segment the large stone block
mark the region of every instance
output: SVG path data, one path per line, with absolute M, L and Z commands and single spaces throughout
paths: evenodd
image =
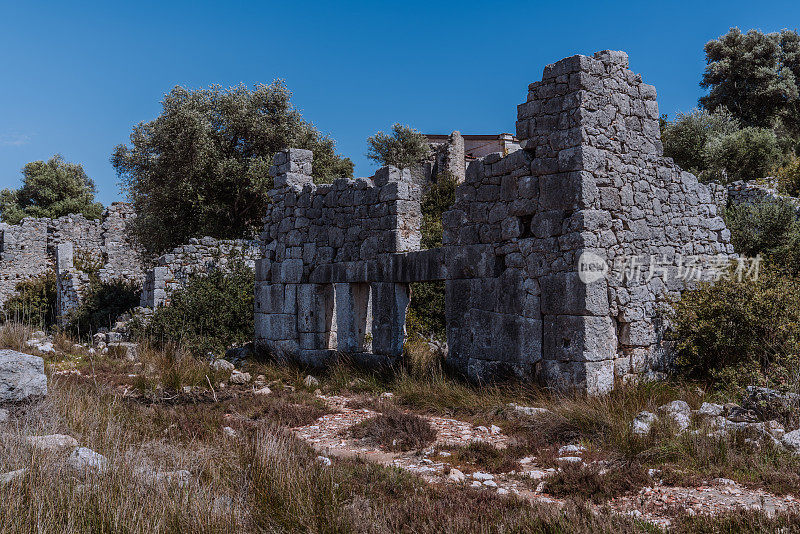
M 298 258 L 293 259 L 287 259 L 281 262 L 276 262 L 272 264 L 272 281 L 280 283 L 300 283 L 303 279 L 304 272 L 302 259 Z
M 409 302 L 409 289 L 407 285 L 401 284 L 379 282 L 372 284 L 372 349 L 374 353 L 392 356 L 401 356 L 405 339 L 405 328 L 406 314 Z
M 370 289 L 369 284 L 361 283 L 334 283 L 337 330 L 337 349 L 342 352 L 359 352 L 364 350 L 365 338 L 367 332 Z
M 553 315 L 595 315 L 600 316 L 609 314 L 608 288 L 607 281 L 603 278 L 587 284 L 582 281 L 577 272 L 570 271 L 545 276 L 540 279 L 541 289 L 541 299 L 542 313 Z
M 590 361 L 613 360 L 617 350 L 617 340 L 614 322 L 610 317 L 560 315 L 556 316 L 549 315 L 544 317 L 544 357 L 550 360 L 573 361 L 585 362 Z
M 47 395 L 47 380 L 44 370 L 44 360 L 40 357 L 5 349 L 0 349 L 0 403 L 12 403 L 33 399 Z
M 448 275 L 452 279 L 490 277 L 494 277 L 497 269 L 497 259 L 494 253 L 493 247 L 486 245 L 469 245 L 467 246 L 457 246 L 445 247 L 445 259 Z
M 322 333 L 330 331 L 334 305 L 333 284 L 298 284 L 297 289 L 297 306 L 298 328 L 299 332 L 311 332 Z M 306 348 L 329 348 L 325 347 L 303 347 Z

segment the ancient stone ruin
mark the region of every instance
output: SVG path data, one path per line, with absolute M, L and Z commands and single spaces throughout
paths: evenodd
M 477 381 L 508 376 L 542 380 L 546 385 L 595 393 L 609 390 L 617 380 L 628 380 L 657 366 L 662 354 L 659 301 L 689 284 L 688 270 L 707 280 L 718 266 L 735 257 L 728 232 L 709 189 L 662 155 L 655 89 L 630 70 L 625 52 L 602 51 L 591 57 L 576 55 L 545 67 L 542 81 L 530 84 L 526 102 L 518 106 L 517 135 L 524 149 L 505 155 L 493 154 L 471 163 L 456 193 L 456 203 L 444 216 L 444 247 L 420 251 L 421 188 L 407 171 L 382 167 L 372 179 L 338 180 L 326 186 L 312 183 L 312 152 L 292 148 L 275 155 L 273 202 L 264 219 L 265 257 L 256 263 L 256 349 L 308 363 L 321 364 L 343 351 L 364 362 L 382 362 L 402 356 L 410 283 L 443 279 L 446 285 L 448 363 Z
M 55 219 L 43 218 L 26 218 L 18 225 L 0 224 L 0 306 L 13 294 L 18 283 L 41 276 L 50 270 L 55 271 L 59 318 L 63 319 L 82 302 L 89 287 L 91 271 L 101 281 L 123 280 L 143 284 L 141 307 L 154 308 L 169 303 L 171 293 L 184 286 L 192 274 L 204 274 L 216 269 L 226 269 L 237 259 L 252 269 L 256 259 L 261 257 L 261 244 L 255 240 L 219 240 L 208 237 L 193 239 L 188 243 L 156 258 L 147 259 L 127 237 L 127 226 L 136 216 L 131 204 L 115 202 L 107 209 L 99 220 L 88 220 L 81 215 L 69 215 Z
M 100 220 L 89 220 L 80 215 L 68 215 L 56 219 L 42 218 L 26 218 L 18 225 L 0 224 L 0 306 L 14 293 L 18 283 L 40 276 L 56 266 L 57 251 L 61 246 L 62 274 L 58 279 L 64 282 L 64 303 L 68 306 L 74 288 L 81 283 L 81 274 L 74 269 L 74 263 L 86 265 L 91 264 L 102 281 L 117 279 L 140 281 L 143 273 L 143 261 L 141 255 L 127 238 L 125 230 L 127 222 L 135 216 L 132 208 L 128 203 L 114 202 L 103 214 Z

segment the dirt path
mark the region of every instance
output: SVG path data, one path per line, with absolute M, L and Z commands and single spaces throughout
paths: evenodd
M 316 449 L 321 455 L 339 457 L 358 457 L 383 465 L 401 468 L 417 475 L 430 483 L 447 483 L 501 494 L 514 494 L 533 502 L 561 505 L 565 502 L 547 494 L 545 480 L 557 470 L 539 467 L 533 457 L 523 458 L 516 470 L 506 473 L 465 472 L 463 477 L 451 473 L 450 454 L 439 449 L 463 446 L 479 439 L 498 448 L 508 447 L 508 438 L 496 428 L 477 427 L 467 422 L 440 417 L 424 416 L 438 433 L 433 445 L 421 451 L 403 453 L 389 452 L 367 442 L 347 437 L 347 429 L 379 414 L 372 409 L 348 407 L 349 397 L 319 395 L 321 399 L 338 412 L 323 416 L 310 425 L 294 428 L 296 435 Z M 662 485 L 657 479 L 658 474 L 654 473 L 653 485 L 642 489 L 637 495 L 616 498 L 606 505 L 614 511 L 642 519 L 662 527 L 667 527 L 676 513 L 682 512 L 713 515 L 738 509 L 761 510 L 768 515 L 789 511 L 800 512 L 800 501 L 792 496 L 777 496 L 761 490 L 747 488 L 727 479 L 718 479 L 707 485 L 695 487 L 676 487 Z M 579 462 L 582 452 L 579 447 L 562 452 L 562 461 Z

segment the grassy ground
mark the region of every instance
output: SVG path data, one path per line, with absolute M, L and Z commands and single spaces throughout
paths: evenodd
M 177 350 L 160 352 L 147 349 L 138 363 L 93 356 L 83 352 L 49 361 L 50 395 L 41 403 L 13 408 L 13 419 L 0 436 L 0 473 L 27 467 L 25 476 L 0 488 L 0 532 L 410 532 L 540 532 L 544 533 L 655 532 L 656 528 L 603 511 L 593 512 L 581 498 L 593 499 L 595 495 L 580 494 L 563 509 L 448 485 L 427 485 L 409 474 L 353 459 L 335 459 L 330 467 L 316 460 L 318 454 L 286 432 L 286 427 L 310 422 L 327 410 L 304 384 L 305 370 L 265 363 L 251 364 L 248 371 L 272 383 L 273 395 L 259 396 L 242 389 L 218 387 L 224 377 L 212 374 L 205 363 L 188 359 Z M 548 449 L 567 442 L 583 441 L 592 453 L 629 458 L 642 465 L 666 465 L 678 454 L 708 452 L 695 443 L 645 441 L 631 444 L 623 428 L 637 410 L 681 397 L 694 404 L 709 396 L 693 391 L 693 385 L 641 387 L 598 399 L 574 397 L 553 398 L 540 391 L 516 386 L 477 389 L 439 374 L 368 374 L 341 366 L 317 376 L 325 393 L 363 394 L 365 399 L 391 390 L 395 395 L 380 402 L 422 413 L 454 415 L 486 424 L 497 423 L 518 440 L 514 454 Z M 109 458 L 110 468 L 106 474 L 78 474 L 64 469 L 62 457 L 39 453 L 26 444 L 23 435 L 65 433 Z M 676 524 L 677 532 L 800 532 L 800 517 L 767 518 L 759 514 L 739 514 L 713 519 L 682 517 Z M 690 472 L 730 471 L 740 454 L 733 443 L 726 457 L 696 458 Z M 798 470 L 778 453 L 741 470 L 744 477 L 773 476 L 781 467 Z M 542 422 L 520 417 L 506 405 L 510 402 L 549 407 L 555 415 Z M 146 473 L 182 470 L 192 473 L 187 486 L 156 481 Z M 1 327 L 0 344 L 23 347 L 25 334 Z M 506 462 L 507 458 L 481 459 L 487 453 L 478 451 L 465 461 Z M 83 375 L 55 373 L 77 366 Z M 225 425 L 235 430 L 235 438 L 222 431 Z M 562 485 L 569 494 L 569 479 Z

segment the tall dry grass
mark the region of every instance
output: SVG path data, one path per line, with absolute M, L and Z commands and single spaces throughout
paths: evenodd
M 10 321 L 0 324 L 0 348 L 12 349 L 13 350 L 22 351 L 27 349 L 26 342 L 30 339 L 33 329 L 29 326 L 22 323 Z
M 196 444 L 187 448 L 163 439 L 161 429 L 152 427 L 143 411 L 127 408 L 106 392 L 99 392 L 88 386 L 57 380 L 51 386 L 49 396 L 42 403 L 16 408 L 14 418 L 0 438 L 0 472 L 26 469 L 24 476 L 0 488 L 0 532 L 18 533 L 35 532 L 231 532 L 244 528 L 246 515 L 236 503 L 236 458 L 221 444 Z M 104 455 L 110 463 L 107 472 L 75 472 L 65 464 L 66 453 L 44 454 L 29 446 L 24 436 L 62 433 L 74 436 L 80 444 Z M 185 469 L 192 473 L 191 481 L 185 486 L 156 481 L 155 473 Z

